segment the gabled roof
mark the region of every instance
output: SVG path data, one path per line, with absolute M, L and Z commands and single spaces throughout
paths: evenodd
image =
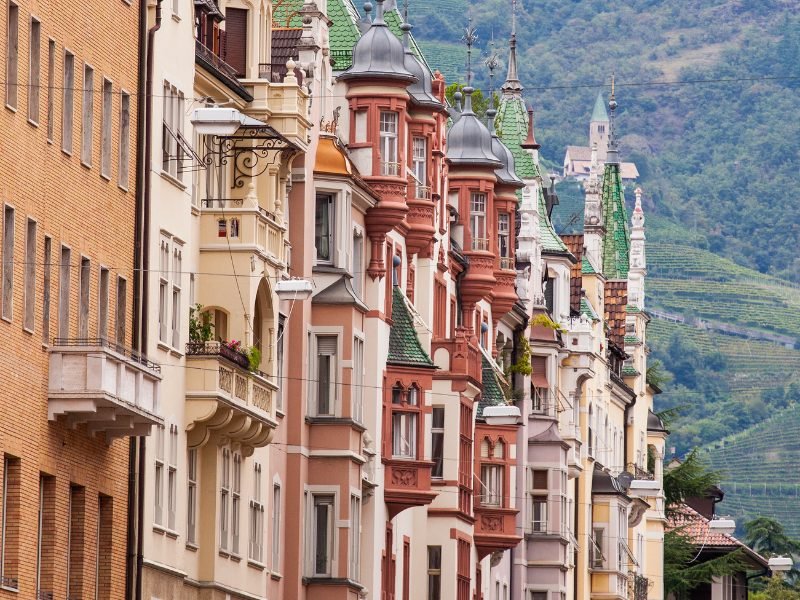
M 603 221 L 605 231 L 603 239 L 603 260 L 602 271 L 607 279 L 627 279 L 629 267 L 630 235 L 619 163 L 607 162 L 605 166 L 602 187 L 602 199 Z
M 416 332 L 411 314 L 406 304 L 406 299 L 400 287 L 395 285 L 393 289 L 392 308 L 392 325 L 390 329 L 389 348 L 387 363 L 396 365 L 405 366 L 435 368 L 427 352 L 423 349 Z
M 504 394 L 496 373 L 495 369 L 486 357 L 482 353 L 482 390 L 480 399 L 477 410 L 477 417 L 481 417 L 483 413 L 483 409 L 488 406 L 497 406 L 506 405 L 507 401 Z

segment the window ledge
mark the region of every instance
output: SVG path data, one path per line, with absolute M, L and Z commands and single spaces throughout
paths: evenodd
M 247 563 L 249 567 L 253 568 L 260 571 L 264 571 L 266 569 L 266 565 L 257 561 L 252 559 L 248 559 Z
M 170 354 L 176 358 L 181 358 L 185 355 L 183 353 L 176 349 L 172 348 L 171 350 L 170 348 Z
M 199 548 L 199 546 L 194 543 L 188 541 L 185 545 L 186 549 L 192 552 L 197 552 Z
M 283 578 L 281 577 L 283 577 L 281 573 L 277 572 L 272 572 L 270 575 L 272 580 L 279 581 Z
M 17 588 L 10 587 L 3 585 L 4 586 L 0 586 L 0 590 L 16 593 L 19 593 L 19 589 Z
M 27 334 L 32 335 L 36 332 L 31 328 L 23 326 L 23 331 Z
M 179 14 L 172 13 L 171 17 L 175 22 L 179 22 L 182 20 Z
M 106 180 L 104 181 L 110 182 L 111 180 L 111 175 L 106 173 L 102 173 L 101 171 L 100 175 L 101 179 Z
M 232 561 L 237 563 L 241 562 L 242 558 L 240 555 L 231 553 L 228 558 Z
M 160 173 L 161 177 L 177 187 L 183 191 L 187 188 L 186 184 L 181 181 L 174 176 L 167 172 L 162 170 Z
M 166 534 L 167 530 L 163 526 L 156 524 L 155 523 L 152 527 L 153 532 L 162 535 Z
M 81 160 L 80 162 L 81 166 L 82 166 L 88 170 L 91 170 L 92 168 L 92 164 L 90 163 L 88 163 L 82 159 Z
M 39 122 L 30 118 L 27 119 L 28 124 L 32 126 L 33 127 L 38 128 L 40 124 L 39 123 Z
M 14 113 L 17 113 L 18 109 L 15 107 L 11 105 L 6 103 L 5 105 L 6 109 L 7 109 Z M 2 589 L 9 589 L 13 590 L 15 588 L 7 588 L 3 587 Z
M 220 557 L 225 558 L 230 558 L 231 554 L 227 551 L 222 549 L 219 549 L 218 553 Z
M 279 408 L 276 408 L 276 415 L 281 419 L 285 417 L 285 411 Z
M 173 530 L 167 529 L 163 533 L 168 537 L 172 539 L 177 539 L 179 536 L 179 532 Z
M 0 320 L 4 321 L 10 324 L 12 323 L 12 318 L 4 316 L 2 316 L 1 318 L 0 316 Z
M 129 192 L 129 188 L 128 186 L 124 184 L 118 183 L 118 187 L 125 192 Z
M 72 157 L 73 153 L 72 150 L 66 149 L 62 147 L 62 153 L 69 157 Z

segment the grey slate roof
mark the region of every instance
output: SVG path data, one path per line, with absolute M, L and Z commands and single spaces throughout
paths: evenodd
M 501 160 L 492 151 L 492 138 L 490 132 L 472 110 L 472 96 L 473 88 L 467 87 L 463 89 L 465 103 L 459 118 L 454 123 L 448 132 L 447 141 L 447 159 L 451 164 L 469 166 L 487 166 L 496 168 L 502 166 Z

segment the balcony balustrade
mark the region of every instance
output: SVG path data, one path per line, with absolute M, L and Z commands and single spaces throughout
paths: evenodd
M 274 83 L 279 83 L 283 82 L 288 70 L 286 63 L 259 63 L 258 70 L 259 78 Z M 303 72 L 300 68 L 296 67 L 293 72 L 298 81 L 299 86 L 303 84 Z
M 62 420 L 69 426 L 85 425 L 89 435 L 103 434 L 108 441 L 125 436 L 149 435 L 152 425 L 164 423 L 162 417 L 158 415 L 158 407 L 161 376 L 159 367 L 138 353 L 103 338 L 74 339 L 56 338 L 50 351 L 48 402 L 48 417 L 51 421 Z
M 474 251 L 488 251 L 489 247 L 489 238 L 472 238 L 471 249 Z
M 399 176 L 400 170 L 400 163 L 398 162 L 380 161 L 380 174 L 383 176 L 390 176 L 395 177 Z
M 266 446 L 271 440 L 277 425 L 274 399 L 277 388 L 263 373 L 249 371 L 244 365 L 244 361 L 237 357 L 238 353 L 219 342 L 187 343 L 186 350 L 187 365 L 186 388 L 187 412 L 189 423 L 187 428 L 190 447 L 203 446 L 214 435 L 241 443 L 244 455 L 250 455 L 254 448 Z
M 286 229 L 277 219 L 275 215 L 258 206 L 246 206 L 248 200 L 235 199 L 221 200 L 204 199 L 201 203 L 200 236 L 201 252 L 219 251 L 223 252 L 236 251 L 253 251 L 278 268 L 284 268 L 287 264 L 289 246 L 285 238 Z
M 475 519 L 475 528 L 474 533 L 475 543 L 480 558 L 497 551 L 501 551 L 515 547 L 523 539 L 516 533 L 516 517 L 519 511 L 517 509 L 492 506 L 486 506 L 476 503 L 474 507 Z
M 513 257 L 502 257 L 502 255 L 499 259 L 499 266 L 500 270 L 515 271 L 515 262 Z

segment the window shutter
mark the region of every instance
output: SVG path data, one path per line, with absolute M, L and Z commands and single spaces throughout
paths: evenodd
M 322 355 L 335 356 L 337 348 L 337 336 L 319 336 L 317 339 L 317 351 L 318 355 Z
M 244 9 L 231 8 L 227 8 L 225 21 L 226 29 L 225 41 L 226 45 L 225 52 L 225 59 L 228 64 L 234 68 L 238 76 L 242 77 L 246 75 L 247 55 L 247 32 L 248 10 Z

